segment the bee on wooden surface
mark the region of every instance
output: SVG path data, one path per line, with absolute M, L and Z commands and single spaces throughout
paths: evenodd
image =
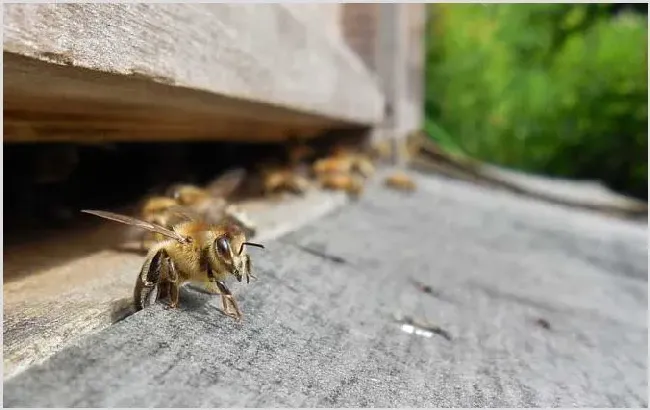
M 416 190 L 416 185 L 412 178 L 406 174 L 402 172 L 397 172 L 387 177 L 384 181 L 385 185 L 389 187 L 398 190 L 411 192 Z
M 312 172 L 323 188 L 335 190 L 343 190 L 353 197 L 357 197 L 363 192 L 363 181 L 373 175 L 375 171 L 374 166 L 370 158 L 347 147 L 343 146 L 335 146 L 332 150 L 330 156 L 315 161 L 312 166 Z
M 353 197 L 358 197 L 363 191 L 364 180 L 372 176 L 375 170 L 372 161 L 366 157 L 342 147 L 335 147 L 332 152 L 331 156 L 317 160 L 312 166 L 312 171 L 316 179 L 320 183 L 322 187 L 328 189 L 345 191 Z
M 168 188 L 165 196 L 158 196 L 147 199 L 141 208 L 141 218 L 146 222 L 153 223 L 169 229 L 186 220 L 188 215 L 195 219 L 201 219 L 215 223 L 227 219 L 237 224 L 246 231 L 248 236 L 254 236 L 256 232 L 256 226 L 246 215 L 235 206 L 228 204 L 227 198 L 241 183 L 245 176 L 245 170 L 237 168 L 226 172 L 216 179 L 205 188 L 189 184 L 175 184 Z M 162 239 L 159 233 L 143 232 L 142 247 L 146 249 L 151 243 Z
M 227 199 L 240 185 L 246 176 L 246 171 L 241 168 L 237 168 L 226 171 L 214 180 L 204 188 L 189 184 L 175 184 L 168 188 L 165 195 L 174 199 L 178 205 L 192 209 L 205 217 L 208 221 L 217 221 L 221 219 L 227 211 L 228 203 Z
M 308 177 L 309 173 L 307 163 L 308 158 L 314 155 L 314 150 L 303 141 L 297 138 L 290 138 L 284 145 L 280 160 L 267 161 L 259 166 L 259 174 L 261 181 L 261 190 L 263 195 L 274 195 L 283 192 L 288 192 L 299 195 L 302 195 L 311 188 L 312 184 Z
M 351 153 L 341 150 L 336 150 L 334 155 L 315 161 L 312 168 L 314 174 L 319 175 L 336 173 L 341 174 L 357 174 L 364 178 L 369 178 L 374 174 L 375 168 L 371 160 L 365 156 Z
M 154 223 L 165 227 L 173 225 L 170 221 L 171 213 L 168 211 L 178 206 L 177 201 L 173 198 L 161 196 L 155 196 L 147 199 L 141 208 L 141 218 L 147 222 Z
M 168 228 L 170 228 L 184 219 L 185 214 L 190 210 L 180 207 L 175 199 L 169 197 L 159 196 L 147 198 L 141 207 L 140 214 L 141 219 L 146 222 L 156 224 Z M 141 249 L 145 250 L 153 243 L 163 240 L 163 236 L 159 233 L 147 231 L 139 231 Z
M 164 236 L 164 240 L 155 243 L 149 250 L 137 279 L 134 291 L 134 301 L 136 309 L 140 310 L 156 302 L 159 298 L 164 297 L 162 290 L 168 291 L 171 308 L 177 308 L 179 300 L 179 288 L 183 283 L 190 282 L 200 284 L 210 293 L 221 295 L 224 313 L 238 321 L 243 316 L 232 294 L 225 284 L 226 279 L 233 275 L 240 283 L 244 278 L 248 284 L 251 278 L 256 279 L 251 270 L 251 260 L 244 247 L 248 246 L 265 247 L 259 244 L 248 242 L 244 231 L 234 223 L 209 224 L 200 220 L 189 220 L 176 225 L 171 229 L 134 218 L 106 211 L 90 210 L 82 210 L 82 212 L 140 228 Z
M 318 180 L 323 188 L 334 190 L 344 191 L 354 198 L 358 198 L 363 191 L 363 184 L 361 180 L 354 175 L 348 174 L 329 173 L 318 176 Z
M 284 167 L 272 165 L 269 165 L 264 167 L 260 170 L 264 194 L 268 195 L 283 192 L 290 192 L 296 194 L 302 195 L 310 188 L 311 184 L 309 180 L 299 173 L 299 169 L 293 169 L 289 167 Z
M 349 165 L 349 172 L 357 173 L 364 178 L 370 178 L 375 172 L 375 168 L 370 155 L 349 148 L 344 146 L 335 146 L 332 151 L 332 157 L 347 161 Z
M 346 174 L 351 172 L 352 166 L 352 161 L 347 157 L 337 157 L 333 156 L 320 159 L 314 162 L 312 169 L 315 175 L 331 174 L 332 173 Z

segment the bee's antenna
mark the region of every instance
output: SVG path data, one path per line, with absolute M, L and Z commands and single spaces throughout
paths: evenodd
M 243 250 L 244 246 L 245 245 L 258 247 L 264 249 L 265 249 L 264 245 L 250 242 L 243 242 L 241 246 L 239 252 L 239 254 L 241 254 Z

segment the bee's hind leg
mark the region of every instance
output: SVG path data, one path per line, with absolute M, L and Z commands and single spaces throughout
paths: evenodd
M 160 249 L 149 254 L 143 265 L 134 290 L 134 299 L 136 307 L 139 310 L 147 307 L 168 296 L 170 300 L 169 307 L 174 308 L 178 307 L 179 295 L 179 281 L 178 272 L 174 263 L 165 249 Z
M 168 266 L 169 270 L 168 273 L 168 277 L 170 288 L 169 287 L 170 303 L 169 308 L 177 308 L 179 300 L 179 286 L 178 273 L 173 260 L 168 257 Z
M 143 264 L 134 289 L 134 302 L 137 310 L 143 309 L 155 303 L 160 298 L 162 280 L 164 279 L 164 270 L 168 257 L 167 252 L 163 249 L 159 249 L 158 251 L 149 253 Z M 158 287 L 158 292 L 153 293 L 156 287 Z
M 253 279 L 257 279 L 257 276 L 255 276 L 252 270 L 252 265 L 251 260 L 249 255 L 247 254 L 245 258 L 245 262 L 246 272 L 248 273 L 247 276 Z M 249 280 L 247 277 L 247 284 Z

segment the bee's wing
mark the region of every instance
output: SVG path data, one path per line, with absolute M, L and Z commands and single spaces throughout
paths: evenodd
M 195 221 L 201 221 L 204 219 L 204 215 L 199 211 L 188 206 L 179 205 L 175 205 L 168 208 L 164 211 L 171 216 L 172 224 L 184 222 Z
M 92 214 L 99 217 L 115 221 L 145 229 L 155 233 L 158 233 L 183 243 L 189 242 L 189 238 L 182 235 L 172 230 L 170 230 L 158 225 L 127 216 L 106 211 L 94 210 L 81 210 L 81 212 Z
M 207 186 L 206 189 L 212 196 L 219 197 L 223 197 L 227 196 L 231 193 L 243 182 L 246 172 L 244 168 L 234 168 L 225 172 Z

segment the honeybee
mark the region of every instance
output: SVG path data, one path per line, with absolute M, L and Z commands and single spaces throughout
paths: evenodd
M 360 152 L 355 151 L 349 148 L 342 146 L 335 146 L 332 151 L 333 153 L 332 157 L 341 160 L 347 160 L 349 169 L 348 172 L 356 172 L 364 178 L 370 178 L 375 172 L 375 168 L 369 156 Z
M 349 158 L 345 157 L 327 157 L 315 161 L 312 168 L 315 175 L 319 176 L 320 175 L 335 173 L 343 174 L 344 173 L 350 173 L 352 168 L 352 164 Z
M 374 174 L 375 168 L 371 160 L 363 154 L 353 152 L 346 148 L 342 147 L 335 147 L 329 157 L 320 159 L 314 162 L 312 169 L 314 174 L 319 175 L 334 173 L 347 174 L 357 174 L 364 178 L 369 178 Z
M 282 149 L 280 156 L 281 160 L 268 161 L 259 166 L 260 188 L 263 195 L 273 195 L 282 192 L 289 192 L 300 195 L 304 194 L 312 185 L 309 179 L 307 178 L 309 173 L 306 164 L 307 159 L 314 154 L 314 150 L 299 139 L 294 137 L 289 139 Z
M 141 209 L 141 216 L 144 221 L 157 224 L 166 227 L 175 225 L 173 219 L 175 215 L 172 211 L 179 208 L 176 200 L 170 197 L 158 196 L 147 199 Z
M 201 219 L 215 223 L 224 220 L 229 220 L 244 229 L 248 236 L 254 236 L 256 232 L 256 226 L 243 212 L 233 205 L 229 205 L 226 198 L 239 186 L 245 176 L 245 170 L 237 168 L 227 171 L 205 188 L 198 187 L 190 184 L 174 184 L 165 191 L 166 196 L 158 196 L 147 199 L 141 208 L 141 219 L 146 222 L 156 224 L 170 229 L 177 224 L 186 221 L 188 215 L 193 219 Z M 143 232 L 141 246 L 145 250 L 154 241 L 159 241 L 163 239 L 160 233 Z
M 318 179 L 322 187 L 328 189 L 345 191 L 354 198 L 358 198 L 363 191 L 363 184 L 359 178 L 354 175 L 338 173 L 327 173 L 319 176 Z
M 261 174 L 263 190 L 265 195 L 277 193 L 283 191 L 288 191 L 297 194 L 303 194 L 308 190 L 311 185 L 309 181 L 299 173 L 299 169 L 293 169 L 290 167 L 284 167 L 273 165 L 268 165 L 261 168 L 260 173 Z
M 397 172 L 387 177 L 384 181 L 385 185 L 391 188 L 399 190 L 411 192 L 416 189 L 416 185 L 412 178 L 406 174 L 402 172 Z
M 331 156 L 315 161 L 312 167 L 312 171 L 316 178 L 324 188 L 336 190 L 342 190 L 354 197 L 358 197 L 363 192 L 363 180 L 370 177 L 374 172 L 374 166 L 370 160 L 363 155 L 354 152 L 347 148 L 339 146 L 334 148 Z
M 167 239 L 155 243 L 149 250 L 137 279 L 133 296 L 136 309 L 140 310 L 156 302 L 159 298 L 164 297 L 163 291 L 167 291 L 170 301 L 169 308 L 177 308 L 179 300 L 179 288 L 183 283 L 190 282 L 201 284 L 208 292 L 221 295 L 223 312 L 237 321 L 241 320 L 242 314 L 232 294 L 224 282 L 231 274 L 240 282 L 245 278 L 247 283 L 256 278 L 252 273 L 250 256 L 246 252 L 245 246 L 265 247 L 260 244 L 247 242 L 245 232 L 234 223 L 209 224 L 200 220 L 190 220 L 176 225 L 171 229 L 127 216 L 105 211 L 93 210 L 82 210 L 82 212 L 140 228 L 161 235 Z
M 167 197 L 152 197 L 147 199 L 141 210 L 141 217 L 144 222 L 151 223 L 170 229 L 174 226 L 182 222 L 188 221 L 190 217 L 198 219 L 202 216 L 188 207 L 179 206 L 175 199 Z M 144 230 L 139 232 L 140 236 L 140 250 L 145 251 L 154 243 L 164 240 L 164 236 L 161 233 Z
M 218 221 L 228 213 L 228 203 L 227 198 L 240 186 L 246 175 L 246 171 L 241 168 L 235 168 L 227 171 L 210 183 L 207 187 L 203 188 L 188 184 L 177 184 L 170 186 L 166 192 L 166 196 L 174 199 L 178 205 L 189 208 L 201 215 L 207 220 L 212 221 Z

